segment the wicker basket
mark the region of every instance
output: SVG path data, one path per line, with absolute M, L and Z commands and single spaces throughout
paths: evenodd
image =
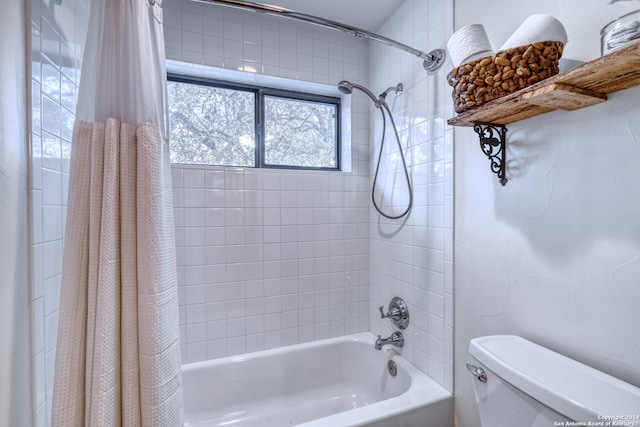
M 563 50 L 563 43 L 555 41 L 545 41 L 500 51 L 493 55 L 478 59 L 453 69 L 447 77 L 449 83 L 453 88 L 453 100 L 456 113 L 460 113 L 506 95 L 510 94 L 558 73 L 558 62 Z

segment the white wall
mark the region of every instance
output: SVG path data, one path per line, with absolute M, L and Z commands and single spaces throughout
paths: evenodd
M 470 128 L 456 128 L 455 266 L 456 316 L 456 406 L 457 426 L 479 426 L 471 376 L 465 370 L 469 340 L 478 336 L 497 334 L 519 335 L 636 385 L 640 387 L 640 310 L 636 309 L 640 296 L 640 237 L 637 222 L 640 212 L 640 194 L 637 190 L 640 174 L 635 161 L 640 158 L 639 87 L 611 95 L 606 103 L 573 112 L 553 112 L 508 126 L 507 185 L 503 189 L 489 170 L 489 162 L 479 150 L 477 136 Z M 456 0 L 455 28 L 476 22 L 484 24 L 494 45 L 500 44 L 531 13 L 550 13 L 566 24 L 570 41 L 565 51 L 566 57 L 588 60 L 599 56 L 599 30 L 611 19 L 637 7 L 637 3 L 621 2 L 612 5 L 596 1 L 586 3 L 541 1 L 534 5 L 502 1 L 481 4 L 470 0 Z
M 0 374 L 0 425 L 25 426 L 30 425 L 31 415 L 29 344 L 29 306 L 27 229 L 27 158 L 26 65 L 25 61 L 26 43 L 26 2 L 14 1 L 3 5 L 0 17 L 0 212 L 0 270 L 2 278 L 0 285 Z
M 31 316 L 32 332 L 31 349 L 33 372 L 33 401 L 35 425 L 40 426 L 50 425 L 57 335 L 62 265 L 63 242 L 66 214 L 69 160 L 81 61 L 88 23 L 88 0 L 64 0 L 60 6 L 52 0 L 31 0 L 29 27 L 31 38 L 30 54 L 31 122 L 30 196 L 31 206 Z
M 386 310 L 392 296 L 400 296 L 409 304 L 411 324 L 404 334 L 406 339 L 402 354 L 423 371 L 447 389 L 453 391 L 453 136 L 444 121 L 452 107 L 445 76 L 450 60 L 434 75 L 427 75 L 420 59 L 399 50 L 372 42 L 371 68 L 371 89 L 376 95 L 401 81 L 405 90 L 398 98 L 392 93 L 387 98 L 397 124 L 413 184 L 414 206 L 407 218 L 400 220 L 385 220 L 371 206 L 371 332 L 387 336 L 393 331 L 390 321 L 380 319 L 378 308 L 382 304 Z M 443 47 L 452 32 L 453 6 L 450 0 L 407 0 L 379 30 L 380 34 L 426 52 Z M 393 133 L 388 132 L 377 188 L 384 192 L 384 212 L 397 214 L 403 211 L 408 201 L 406 185 Z M 378 154 L 383 120 L 370 103 L 372 133 L 370 147 L 372 158 L 372 176 Z
M 369 330 L 369 237 L 367 196 L 369 175 L 368 130 L 368 104 L 357 94 L 351 101 L 352 172 L 324 172 L 242 168 L 200 167 L 173 165 L 173 179 L 183 361 L 190 362 Z M 179 0 L 166 0 L 164 4 L 164 22 L 167 58 L 222 68 L 226 70 L 253 69 L 258 74 L 332 85 L 344 79 L 368 85 L 369 42 L 342 33 L 251 12 Z

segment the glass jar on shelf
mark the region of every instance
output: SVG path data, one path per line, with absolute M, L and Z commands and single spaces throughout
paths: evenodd
M 636 10 L 625 15 L 609 23 L 602 28 L 601 33 L 601 54 L 605 55 L 621 48 L 640 41 L 640 10 Z

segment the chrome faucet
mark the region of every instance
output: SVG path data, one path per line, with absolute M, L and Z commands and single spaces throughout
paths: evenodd
M 378 338 L 375 343 L 375 350 L 381 350 L 384 345 L 390 344 L 397 347 L 404 347 L 404 337 L 400 331 L 397 331 L 387 338 L 383 339 L 382 340 L 381 335 L 378 335 Z
M 406 329 L 409 325 L 409 314 L 408 307 L 406 303 L 402 298 L 398 297 L 394 297 L 389 304 L 388 311 L 386 315 L 383 310 L 383 306 L 379 306 L 380 314 L 382 319 L 389 318 L 393 324 L 402 330 Z

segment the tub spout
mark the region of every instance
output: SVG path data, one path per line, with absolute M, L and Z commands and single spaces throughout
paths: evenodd
M 378 338 L 375 343 L 375 350 L 381 350 L 383 346 L 389 344 L 393 345 L 397 347 L 403 347 L 404 343 L 404 338 L 401 332 L 397 331 L 387 338 L 383 339 L 378 334 Z

